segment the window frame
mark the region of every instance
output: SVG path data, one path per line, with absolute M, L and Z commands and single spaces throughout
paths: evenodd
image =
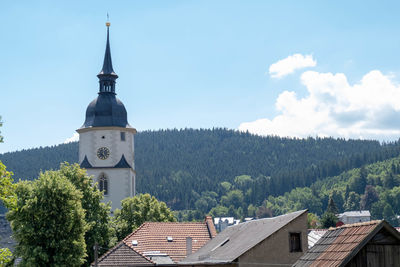
M 105 173 L 101 173 L 98 178 L 98 186 L 99 190 L 103 192 L 104 196 L 108 196 L 109 190 L 109 180 L 106 174 Z
M 303 252 L 302 243 L 302 236 L 301 232 L 289 232 L 289 251 L 290 253 Z M 295 243 L 297 239 L 298 241 L 298 248 Z M 296 238 L 292 241 L 292 237 Z

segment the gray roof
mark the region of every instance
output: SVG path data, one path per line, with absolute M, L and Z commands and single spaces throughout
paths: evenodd
M 213 264 L 219 264 L 228 263 L 233 261 L 255 246 L 304 213 L 308 210 L 299 211 L 276 217 L 250 221 L 233 226 L 227 228 L 206 244 L 196 252 L 178 263 L 180 265 Z
M 351 217 L 361 217 L 359 216 L 363 217 L 365 216 L 366 217 L 370 217 L 371 215 L 369 211 L 370 210 L 363 210 L 359 211 L 349 211 L 339 214 L 339 217 L 344 217 L 342 216 Z

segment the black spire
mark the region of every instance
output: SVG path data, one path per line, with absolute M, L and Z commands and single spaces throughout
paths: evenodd
M 109 29 L 110 23 L 108 22 L 106 23 L 107 29 L 107 40 L 105 53 L 103 65 L 102 69 L 98 75 L 100 87 L 99 88 L 99 93 L 111 93 L 115 94 L 115 81 L 118 77 L 118 76 L 114 71 L 112 66 L 112 62 L 110 49 L 109 38 Z

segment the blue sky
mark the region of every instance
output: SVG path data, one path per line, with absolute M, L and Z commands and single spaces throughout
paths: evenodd
M 83 124 L 86 107 L 96 96 L 98 89 L 97 75 L 101 68 L 105 47 L 106 29 L 105 24 L 107 11 L 110 16 L 110 36 L 114 69 L 119 76 L 116 89 L 118 96 L 127 107 L 129 123 L 140 131 L 149 129 L 226 127 L 232 129 L 248 130 L 254 133 L 302 137 L 319 135 L 352 138 L 370 138 L 382 140 L 397 140 L 400 136 L 400 21 L 398 17 L 399 4 L 395 1 L 293 1 L 3 1 L 2 6 L 2 36 L 0 44 L 1 101 L 0 114 L 4 123 L 0 130 L 5 142 L 0 145 L 0 153 L 34 147 L 59 144 L 73 136 L 75 130 Z

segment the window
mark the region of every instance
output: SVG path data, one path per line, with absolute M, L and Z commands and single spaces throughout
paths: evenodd
M 104 173 L 102 173 L 99 178 L 98 184 L 100 192 L 101 191 L 103 191 L 104 195 L 108 195 L 108 180 Z
M 301 233 L 289 233 L 289 246 L 290 252 L 302 252 L 301 241 Z
M 121 132 L 120 134 L 121 138 L 121 141 L 125 141 L 125 132 Z

